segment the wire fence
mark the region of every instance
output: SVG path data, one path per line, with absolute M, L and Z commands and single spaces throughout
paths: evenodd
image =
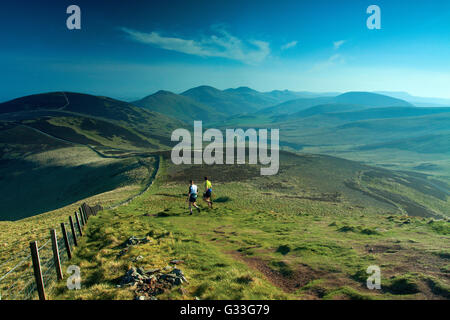
M 79 209 L 79 214 L 75 213 L 74 225 L 64 222 L 66 234 L 63 234 L 63 228 L 53 231 L 56 237 L 56 241 L 54 244 L 51 237 L 37 248 L 37 255 L 33 261 L 33 251 L 30 243 L 30 250 L 23 250 L 0 264 L 0 300 L 31 300 L 41 298 L 39 291 L 51 294 L 58 279 L 58 266 L 67 263 L 71 255 L 71 251 L 76 247 L 76 240 L 82 236 L 81 231 L 86 224 L 90 216 L 96 215 L 98 211 L 103 210 L 101 206 L 90 207 L 84 203 Z M 42 278 L 42 285 L 37 279 Z M 55 257 L 55 252 L 59 253 Z M 39 261 L 35 265 L 34 261 Z

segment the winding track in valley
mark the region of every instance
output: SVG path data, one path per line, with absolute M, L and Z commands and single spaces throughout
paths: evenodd
M 160 156 L 153 156 L 155 157 L 156 165 L 154 170 L 150 177 L 149 181 L 145 188 L 142 191 L 135 195 L 115 205 L 109 207 L 106 209 L 114 209 L 120 206 L 125 205 L 129 203 L 149 190 L 150 187 L 152 186 L 158 175 L 160 167 Z
M 33 127 L 27 125 L 21 124 L 20 126 L 30 129 L 41 134 L 58 141 L 70 144 L 77 146 L 81 146 L 89 148 L 102 158 L 113 158 L 118 159 L 125 158 L 122 156 L 114 156 L 106 155 L 97 150 L 93 147 L 87 144 L 78 143 L 64 139 L 56 137 L 40 130 Z M 124 150 L 117 149 L 113 149 L 116 150 L 122 151 Z
M 79 146 L 83 146 L 89 148 L 102 158 L 107 158 L 122 159 L 128 156 L 120 156 L 106 155 L 102 153 L 93 147 L 87 144 L 78 143 L 68 140 L 61 138 L 56 137 L 33 127 L 27 125 L 21 124 L 21 126 L 32 130 L 55 140 L 73 145 Z M 158 174 L 160 165 L 160 157 L 156 155 L 153 155 L 156 165 L 154 170 L 149 179 L 148 183 L 142 191 L 135 195 L 119 203 L 108 208 L 109 209 L 114 209 L 120 206 L 127 204 L 147 191 L 152 185 Z M 59 108 L 50 111 L 63 111 L 70 103 L 70 102 L 65 92 L 62 92 L 66 101 L 64 105 Z M 125 151 L 118 149 L 114 149 L 120 151 Z M 144 165 L 140 160 L 139 162 L 144 166 Z M 139 156 L 138 154 L 133 156 Z M 41 110 L 35 110 L 38 111 L 43 111 Z

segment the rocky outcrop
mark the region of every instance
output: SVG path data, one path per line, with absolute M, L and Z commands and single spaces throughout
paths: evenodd
M 163 269 L 155 269 L 145 270 L 142 268 L 131 267 L 121 279 L 121 284 L 117 287 L 132 287 L 138 300 L 157 300 L 156 296 L 162 294 L 176 286 L 180 286 L 184 283 L 188 283 L 181 269 L 168 266 Z M 180 288 L 181 292 L 185 291 Z

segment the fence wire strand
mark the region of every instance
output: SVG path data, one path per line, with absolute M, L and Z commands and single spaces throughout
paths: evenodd
M 29 300 L 38 298 L 33 265 L 31 259 L 31 254 L 24 250 L 19 253 L 0 263 L 0 271 L 8 269 L 0 278 L 0 300 L 8 299 L 9 300 Z M 41 268 L 41 272 L 45 289 L 48 294 L 54 289 L 57 281 L 57 276 L 53 251 L 53 245 L 48 245 L 53 242 L 50 238 L 38 248 L 39 257 Z M 57 241 L 60 263 L 62 264 L 68 261 L 68 250 L 63 236 L 61 230 L 57 234 Z M 75 235 L 72 232 L 70 225 L 65 222 L 69 247 L 73 250 L 75 246 L 74 236 L 82 237 L 75 219 L 74 223 Z M 101 206 L 90 207 L 85 204 L 82 204 L 89 216 L 95 216 L 99 210 L 103 210 Z M 9 268 L 7 266 L 18 260 L 21 260 Z

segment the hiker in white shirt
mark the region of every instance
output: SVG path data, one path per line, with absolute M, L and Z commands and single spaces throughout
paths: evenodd
M 189 192 L 187 202 L 188 200 L 189 204 L 190 215 L 192 215 L 192 206 L 194 206 L 200 213 L 200 208 L 198 207 L 196 203 L 198 194 L 198 189 L 197 185 L 194 184 L 193 180 L 190 180 Z

